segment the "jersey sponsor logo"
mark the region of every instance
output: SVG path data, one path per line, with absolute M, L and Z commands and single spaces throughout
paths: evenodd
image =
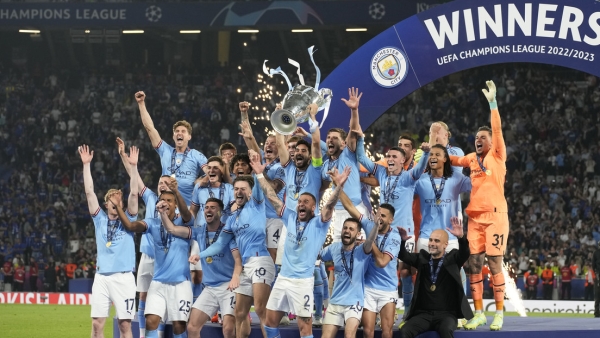
M 438 207 L 443 205 L 444 204 L 448 204 L 452 202 L 452 200 L 450 199 L 440 199 L 440 204 L 438 205 L 436 199 L 425 199 L 425 203 L 430 204 L 435 204 L 432 206 L 436 206 Z
M 235 235 L 238 236 L 239 236 L 245 233 L 246 231 L 250 226 L 250 224 L 242 224 L 244 225 L 239 225 L 235 230 Z
M 373 56 L 370 63 L 370 70 L 373 80 L 379 85 L 385 88 L 392 88 L 397 86 L 404 81 L 408 72 L 408 64 L 406 55 L 399 49 L 395 47 L 384 47 L 377 51 Z
M 177 170 L 175 171 L 176 177 L 181 177 L 194 175 L 192 171 L 187 171 Z M 173 172 L 172 167 L 168 167 L 167 170 L 169 173 Z

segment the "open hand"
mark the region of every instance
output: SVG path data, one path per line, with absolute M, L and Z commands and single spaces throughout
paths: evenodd
M 406 229 L 401 227 L 397 227 L 397 229 L 400 235 L 402 241 L 406 241 L 411 238 L 412 238 L 412 236 L 408 236 L 407 230 Z
M 297 127 L 293 135 L 297 136 L 304 137 L 308 136 L 308 132 L 306 130 L 301 127 Z
M 487 100 L 491 103 L 496 101 L 496 87 L 493 81 L 490 80 L 485 82 L 489 90 L 483 89 L 482 90 L 483 94 L 485 95 Z
M 346 104 L 348 108 L 353 109 L 358 109 L 359 103 L 363 93 L 359 93 L 358 87 L 357 89 L 353 87 L 348 89 L 349 99 L 345 100 L 347 99 L 342 98 L 341 100 Z
M 451 234 L 459 238 L 463 237 L 464 234 L 463 229 L 462 219 L 453 216 L 451 219 L 452 228 L 447 228 L 447 231 Z
M 118 148 L 118 153 L 120 154 L 124 154 L 125 149 L 125 145 L 123 140 L 118 137 L 117 136 L 116 141 Z
M 343 186 L 349 176 L 351 172 L 351 167 L 347 165 L 342 173 L 338 173 L 337 167 L 327 173 L 329 175 L 336 186 Z
M 241 136 L 245 138 L 246 139 L 251 139 L 253 136 L 251 127 L 249 122 L 245 120 L 240 123 L 241 131 L 239 134 Z
M 88 146 L 84 144 L 83 146 L 78 147 L 78 150 L 82 160 L 83 164 L 90 164 L 93 158 L 93 151 L 90 151 Z
M 248 154 L 250 158 L 250 165 L 255 173 L 256 174 L 261 174 L 263 173 L 266 166 L 266 165 L 261 163 L 260 154 L 259 154 L 255 151 L 251 149 L 250 148 Z
M 133 146 L 131 146 L 130 149 L 130 153 L 127 158 L 130 165 L 135 166 L 137 165 L 139 157 L 139 150 L 137 147 Z

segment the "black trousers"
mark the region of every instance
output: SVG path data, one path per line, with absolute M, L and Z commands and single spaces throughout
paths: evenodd
M 405 324 L 401 329 L 402 338 L 412 338 L 426 331 L 437 331 L 440 337 L 441 338 L 454 338 L 454 332 L 457 328 L 457 317 L 453 312 L 445 311 L 420 311 L 413 315 Z
M 571 298 L 571 282 L 562 282 L 561 291 L 561 299 L 566 300 L 570 300 Z
M 546 300 L 550 300 L 552 299 L 553 285 L 551 284 L 544 284 L 543 287 L 543 299 Z
M 594 281 L 594 296 L 595 304 L 594 313 L 594 317 L 600 317 L 600 278 L 596 278 Z

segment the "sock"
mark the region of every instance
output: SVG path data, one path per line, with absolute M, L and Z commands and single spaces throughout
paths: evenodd
M 311 338 L 315 337 L 312 335 L 308 335 L 310 336 L 301 336 L 301 338 Z
M 267 337 L 268 338 L 281 338 L 280 333 L 278 328 L 272 328 L 265 325 L 266 326 L 264 326 Z
M 476 313 L 482 313 L 483 309 L 483 276 L 481 272 L 478 274 L 469 274 L 470 286 L 473 300 Z
M 158 338 L 162 338 L 164 337 L 165 323 L 161 322 L 158 327 L 157 332 L 158 330 Z M 146 338 L 149 338 L 147 335 Z
M 195 302 L 200 295 L 203 289 L 203 284 L 201 283 L 199 284 L 193 284 L 192 288 L 193 292 L 193 301 L 195 304 Z
M 461 280 L 463 285 L 463 289 L 466 295 L 467 289 L 467 279 L 466 274 L 463 267 L 460 271 Z
M 496 305 L 496 309 L 497 313 L 503 313 L 503 305 L 505 293 L 505 281 L 504 274 L 501 272 L 492 276 L 493 284 L 494 297 Z
M 146 331 L 146 338 L 156 338 L 160 337 L 158 335 L 158 331 L 156 330 L 150 330 Z
M 139 300 L 138 309 L 138 318 L 140 334 L 140 337 L 145 337 L 145 329 L 146 325 L 145 314 L 144 315 L 145 309 L 145 301 L 143 300 Z
M 186 338 L 188 337 L 187 332 L 187 331 L 182 332 L 184 333 L 179 334 L 175 334 L 174 333 L 173 338 Z
M 401 277 L 402 285 L 403 298 L 405 310 L 405 315 L 409 311 L 413 295 L 414 289 L 414 285 L 412 280 L 412 276 L 409 276 L 405 277 Z
M 323 284 L 319 285 L 314 287 L 314 299 L 315 313 L 315 317 L 322 317 L 323 305 Z

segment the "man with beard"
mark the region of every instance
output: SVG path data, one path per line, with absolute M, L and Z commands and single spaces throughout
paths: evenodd
M 348 183 L 345 187 L 344 192 L 350 199 L 361 213 L 366 213 L 366 208 L 362 201 L 359 168 L 355 152 L 356 146 L 356 139 L 349 136 L 343 129 L 337 128 L 333 128 L 328 131 L 326 141 L 328 159 L 324 161 L 321 173 L 323 181 L 330 181 L 329 172 L 334 168 L 338 168 L 339 172 L 349 165 L 352 169 Z M 342 99 L 351 111 L 350 130 L 355 130 L 360 128 L 358 118 L 358 107 L 362 93 L 359 94 L 358 88 L 348 88 L 349 100 Z M 335 217 L 333 227 L 333 242 L 339 242 L 341 239 L 341 232 L 344 221 L 350 216 L 339 201 L 336 206 Z M 313 135 L 313 143 L 315 141 Z
M 164 142 L 156 129 L 152 120 L 145 106 L 145 92 L 139 91 L 134 95 L 138 105 L 142 122 L 150 138 L 152 145 L 156 150 L 160 156 L 163 175 L 169 175 L 177 179 L 180 186 L 181 192 L 188 206 L 190 205 L 193 191 L 196 178 L 202 175 L 207 163 L 206 157 L 200 152 L 194 149 L 190 149 L 188 145 L 192 135 L 192 126 L 186 121 L 179 121 L 174 124 L 173 129 L 173 139 L 175 143 L 175 148 Z
M 456 217 L 452 217 L 451 221 L 452 227 L 445 230 L 437 229 L 432 232 L 428 240 L 428 251 L 422 250 L 418 253 L 411 253 L 406 250 L 406 246 L 402 245 L 400 249 L 399 258 L 404 262 L 418 269 L 415 291 L 415 296 L 410 310 L 406 318 L 406 323 L 401 329 L 402 337 L 413 338 L 424 332 L 433 330 L 438 332 L 440 338 L 452 338 L 457 325 L 457 318 L 469 318 L 473 315 L 464 292 L 459 271 L 461 266 L 466 262 L 469 256 L 469 246 L 468 241 L 463 235 L 462 221 Z M 448 237 L 446 230 L 458 239 L 459 247 L 447 253 Z M 409 238 L 406 229 L 398 228 L 403 243 Z
M 92 337 L 102 337 L 106 319 L 110 313 L 110 303 L 114 304 L 117 314 L 119 330 L 122 337 L 132 337 L 131 328 L 131 320 L 134 316 L 133 312 L 136 288 L 135 280 L 132 273 L 135 268 L 135 247 L 132 230 L 127 226 L 128 222 L 137 218 L 138 204 L 138 191 L 136 182 L 132 180 L 128 202 L 127 216 L 122 210 L 122 191 L 110 188 L 104 197 L 106 212 L 100 208 L 94 189 L 93 180 L 91 174 L 91 162 L 93 158 L 93 153 L 86 144 L 77 148 L 83 164 L 83 180 L 88 206 L 95 228 L 97 255 L 96 273 L 91 296 Z M 130 151 L 129 164 L 137 171 L 137 148 L 132 147 Z
M 242 131 L 240 134 L 244 139 L 248 149 L 261 154 L 261 160 L 266 165 L 264 172 L 266 179 L 278 195 L 279 199 L 284 199 L 284 184 L 285 176 L 283 168 L 281 166 L 276 143 L 276 137 L 273 135 L 268 136 L 264 144 L 264 148 L 261 152 L 252 131 L 249 121 L 242 120 L 241 127 Z M 274 262 L 276 261 L 277 250 L 283 224 L 271 202 L 267 198 L 266 203 L 266 212 L 267 222 L 266 226 L 267 242 L 267 247 Z M 247 113 L 249 106 L 249 102 L 241 102 L 239 105 L 242 116 Z
M 342 241 L 333 243 L 321 251 L 321 257 L 323 261 L 333 261 L 335 277 L 335 282 L 327 311 L 324 318 L 322 336 L 324 338 L 331 338 L 335 337 L 339 328 L 344 326 L 344 337 L 355 337 L 357 329 L 362 317 L 364 302 L 364 276 L 369 265 L 369 260 L 378 231 L 373 227 L 364 244 L 357 244 L 356 240 L 361 231 L 361 221 L 354 218 L 349 218 L 344 221 L 342 232 Z M 332 181 L 338 181 L 333 175 Z M 376 218 L 375 223 L 380 223 Z
M 186 338 L 186 324 L 190 313 L 192 296 L 189 265 L 187 261 L 190 246 L 189 237 L 185 239 L 174 237 L 164 229 L 176 226 L 191 226 L 194 220 L 188 212 L 189 219 L 185 219 L 183 211 L 179 216 L 175 211 L 177 207 L 181 211 L 187 208 L 183 202 L 178 203 L 174 192 L 176 187 L 172 186 L 172 191 L 165 191 L 161 193 L 156 209 L 158 210 L 160 218 L 149 218 L 139 221 L 132 222 L 128 220 L 123 222 L 124 226 L 132 231 L 150 233 L 155 252 L 155 266 L 153 279 L 148 290 L 147 305 L 145 312 L 146 322 L 146 338 L 158 338 L 158 327 L 161 322 L 172 321 L 174 338 Z M 118 211 L 120 216 L 124 216 L 122 211 Z M 190 228 L 186 227 L 189 236 Z M 111 199 L 111 203 L 117 203 Z M 130 304 L 133 310 L 134 304 Z
M 286 238 L 282 268 L 271 293 L 267 306 L 267 320 L 265 328 L 268 338 L 280 337 L 280 333 L 277 327 L 286 312 L 292 312 L 299 317 L 298 325 L 301 337 L 312 337 L 312 312 L 314 299 L 310 297 L 314 288 L 314 263 L 325 240 L 333 210 L 344 184 L 350 173 L 350 168 L 346 167 L 343 174 L 338 177 L 336 188 L 324 207 L 320 217 L 315 216 L 317 201 L 315 196 L 307 192 L 301 194 L 297 201 L 296 212 L 287 208 L 271 186 L 264 177 L 263 173 L 265 166 L 253 160 L 251 164 L 266 197 L 270 200 L 278 214 L 284 221 L 288 234 Z
M 396 310 L 398 278 L 397 271 L 397 255 L 401 241 L 397 229 L 391 226 L 394 220 L 395 209 L 391 204 L 385 203 L 379 206 L 379 216 L 378 233 L 372 250 L 372 259 L 370 259 L 365 277 L 365 303 L 362 317 L 363 333 L 364 337 L 373 338 L 377 314 L 381 317 L 382 338 L 391 338 L 395 317 Z M 375 225 L 367 216 L 360 213 L 346 196 L 343 193 L 340 199 L 351 217 L 360 219 L 366 232 L 370 233 Z
M 190 256 L 190 262 L 196 264 L 200 262 L 203 267 L 203 283 L 205 287 L 200 296 L 193 304 L 187 328 L 190 337 L 199 337 L 201 329 L 210 318 L 220 310 L 223 317 L 223 336 L 227 338 L 235 338 L 235 319 L 234 315 L 235 299 L 234 291 L 239 285 L 239 277 L 242 271 L 242 262 L 237 244 L 233 238 L 222 251 L 201 261 L 198 255 Z M 220 220 L 224 205 L 222 201 L 213 197 L 206 199 L 203 212 L 205 223 L 191 229 L 187 227 L 178 227 L 165 223 L 165 227 L 169 233 L 182 238 L 190 238 L 195 239 L 200 246 L 200 250 L 204 250 L 217 240 L 222 232 L 224 225 Z
M 428 143 L 422 143 L 421 150 L 425 153 L 418 164 L 411 169 L 405 171 L 406 153 L 404 149 L 397 147 L 391 147 L 386 156 L 387 168 L 374 163 L 367 157 L 364 148 L 364 136 L 359 126 L 358 130 L 352 133 L 352 139 L 357 133 L 358 141 L 356 147 L 356 155 L 360 164 L 362 164 L 379 182 L 381 186 L 380 191 L 380 203 L 390 203 L 395 210 L 393 227 L 402 226 L 413 236 L 414 230 L 413 209 L 408 207 L 413 205 L 414 189 L 417 182 L 424 170 L 427 163 L 428 152 L 430 147 Z M 400 266 L 405 313 L 409 311 L 413 293 L 413 286 L 410 268 L 404 264 Z M 408 252 L 413 252 L 415 247 L 415 243 L 413 238 L 406 243 Z
M 236 301 L 235 312 L 237 337 L 248 337 L 251 329 L 247 323 L 250 308 L 254 302 L 255 311 L 260 320 L 262 330 L 266 319 L 266 305 L 270 292 L 271 285 L 275 276 L 275 268 L 266 246 L 266 234 L 265 227 L 266 221 L 264 197 L 261 189 L 251 176 L 243 175 L 237 177 L 234 181 L 234 200 L 225 208 L 223 218 L 225 225 L 217 241 L 200 253 L 200 259 L 207 259 L 221 252 L 234 236 L 239 248 L 243 264 L 243 270 L 240 280 L 240 285 L 236 290 Z
M 491 128 L 486 126 L 479 128 L 475 138 L 475 152 L 462 157 L 450 156 L 451 162 L 453 166 L 469 167 L 472 186 L 470 202 L 466 210 L 469 217 L 467 236 L 468 234 L 471 255 L 469 259 L 470 283 L 476 312 L 475 317 L 463 327 L 468 330 L 473 330 L 487 322 L 483 309 L 483 282 L 482 269 L 484 258 L 487 257 L 489 266 L 492 276 L 496 313 L 490 327 L 492 331 L 502 330 L 503 322 L 503 307 L 505 284 L 504 275 L 502 271 L 503 259 L 508 239 L 509 228 L 507 208 L 507 202 L 504 195 L 504 188 L 506 172 L 506 147 L 502 134 L 501 121 L 496 100 L 496 88 L 493 81 L 486 81 L 489 90 L 482 90 L 489 103 L 491 114 Z

